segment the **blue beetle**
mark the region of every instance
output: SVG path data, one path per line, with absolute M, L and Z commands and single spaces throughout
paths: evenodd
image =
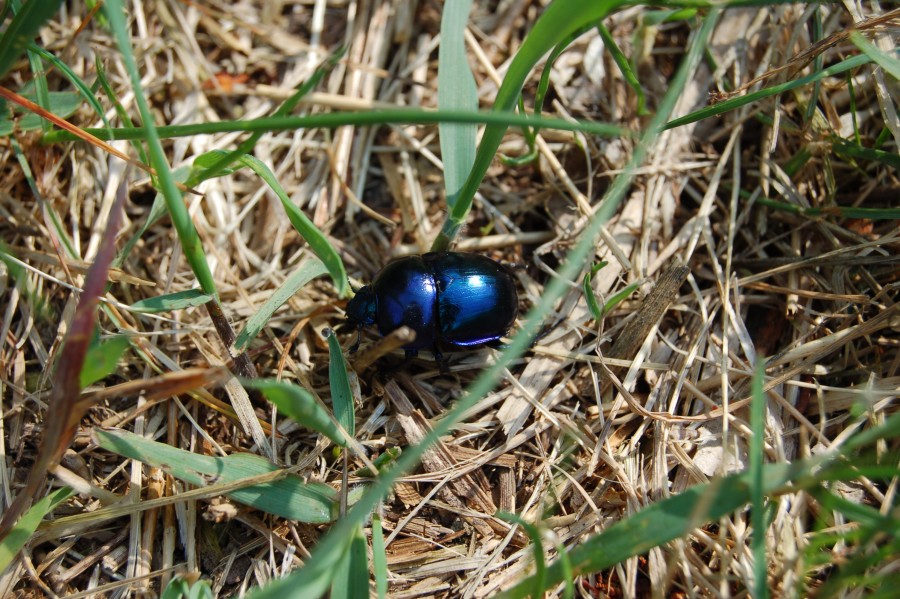
M 381 334 L 385 335 L 404 325 L 415 331 L 416 339 L 404 348 L 408 357 L 416 356 L 420 349 L 432 349 L 438 362 L 442 359 L 440 348 L 461 349 L 495 343 L 505 335 L 517 316 L 518 298 L 513 277 L 503 265 L 483 255 L 454 252 L 437 252 L 405 257 L 391 262 L 378 273 L 371 285 L 362 287 L 348 303 L 346 310 L 348 324 L 358 327 L 358 338 L 351 351 L 358 349 L 360 332 L 364 326 L 377 325 Z

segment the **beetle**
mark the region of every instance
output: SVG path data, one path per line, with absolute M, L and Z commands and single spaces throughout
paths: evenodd
M 376 276 L 370 285 L 362 287 L 348 303 L 346 310 L 348 324 L 357 328 L 359 337 L 350 352 L 358 350 L 362 327 L 376 325 L 381 334 L 385 335 L 404 325 L 415 331 L 415 340 L 404 347 L 407 358 L 414 357 L 420 349 L 431 348 L 438 362 L 443 359 L 439 348 L 460 349 L 496 344 L 515 321 L 518 311 L 518 297 L 513 277 L 503 265 L 483 255 L 457 252 L 435 252 L 401 258 L 388 263 Z

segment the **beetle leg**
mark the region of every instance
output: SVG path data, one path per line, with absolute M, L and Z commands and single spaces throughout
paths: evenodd
M 436 344 L 433 347 L 433 352 L 434 358 L 438 365 L 439 369 L 442 374 L 449 374 L 448 360 L 445 360 L 444 356 Z
M 349 350 L 349 353 L 352 354 L 356 353 L 359 348 L 361 341 L 361 336 L 362 326 L 359 326 L 357 329 L 358 336 L 356 341 Z

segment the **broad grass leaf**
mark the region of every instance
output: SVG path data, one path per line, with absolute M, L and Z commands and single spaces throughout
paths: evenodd
M 4 539 L 0 543 L 0 572 L 3 572 L 12 561 L 38 527 L 45 516 L 52 512 L 54 508 L 73 494 L 72 488 L 62 487 L 34 504 L 19 520 Z
M 143 313 L 157 313 L 178 310 L 202 305 L 214 298 L 199 289 L 190 289 L 188 290 L 171 293 L 144 299 L 134 303 L 130 307 L 132 311 Z
M 160 468 L 180 480 L 199 487 L 205 487 L 211 484 L 229 483 L 279 471 L 279 468 L 264 458 L 255 454 L 239 453 L 224 457 L 216 457 L 197 454 L 150 440 L 126 431 L 114 429 L 94 429 L 93 438 L 100 447 L 123 456 Z M 331 522 L 336 516 L 337 494 L 330 486 L 319 483 L 306 483 L 301 477 L 291 474 L 287 474 L 268 482 L 253 484 L 223 494 L 236 501 L 263 511 L 286 518 L 314 524 Z
M 327 410 L 314 396 L 304 389 L 298 386 L 287 382 L 270 379 L 254 379 L 242 381 L 243 386 L 261 391 L 267 399 L 277 406 L 280 411 L 300 424 L 323 434 L 339 446 L 346 447 L 347 441 Z
M 360 524 L 353 531 L 349 546 L 336 570 L 331 586 L 330 599 L 369 599 L 369 572 L 367 554 L 367 543 Z
M 80 375 L 80 384 L 82 388 L 86 387 L 108 376 L 116 371 L 119 360 L 130 345 L 128 337 L 124 335 L 119 335 L 102 342 L 90 345 Z
M 444 3 L 441 24 L 441 34 L 438 58 L 438 106 L 440 110 L 468 111 L 475 112 L 478 107 L 477 91 L 474 77 L 468 63 L 464 35 L 472 5 L 471 0 L 448 0 Z M 444 174 L 444 181 L 447 204 L 452 209 L 458 193 L 470 172 L 475 158 L 477 129 L 475 124 L 463 124 L 441 123 L 438 128 Z
M 329 348 L 329 378 L 332 397 L 332 407 L 335 418 L 351 437 L 355 437 L 355 419 L 354 400 L 351 389 L 347 368 L 342 349 L 335 334 L 329 329 L 327 336 Z

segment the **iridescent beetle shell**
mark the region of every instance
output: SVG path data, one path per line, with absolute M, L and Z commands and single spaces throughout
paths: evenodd
M 421 349 L 433 349 L 438 356 L 440 347 L 458 349 L 494 343 L 507 333 L 517 316 L 518 298 L 513 277 L 503 265 L 482 255 L 456 252 L 438 252 L 406 257 L 391 262 L 378 273 L 371 285 L 361 288 L 346 306 L 348 322 L 358 327 L 376 325 L 381 334 L 385 335 L 404 325 L 415 331 L 416 339 L 405 348 L 408 354 L 414 354 Z

